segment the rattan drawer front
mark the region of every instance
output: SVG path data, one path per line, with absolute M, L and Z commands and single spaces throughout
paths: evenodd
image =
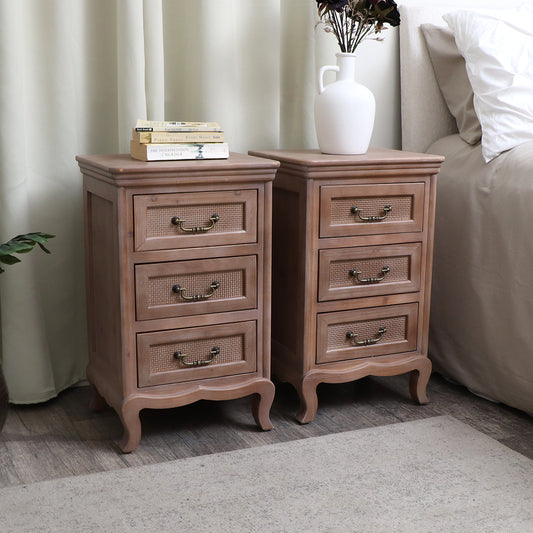
M 316 360 L 318 364 L 411 351 L 415 350 L 417 345 L 417 323 L 418 303 L 402 305 L 319 314 L 317 318 L 317 355 Z M 386 332 L 379 331 L 382 327 L 386 328 Z M 358 336 L 350 338 L 350 333 Z
M 320 237 L 340 237 L 345 236 L 413 232 L 421 232 L 423 227 L 425 183 L 405 183 L 403 184 L 376 185 L 326 186 L 321 187 L 320 208 Z
M 319 301 L 325 301 L 368 296 L 420 291 L 421 249 L 421 243 L 403 244 L 320 250 L 319 255 Z
M 227 191 L 150 195 L 140 195 L 134 197 L 135 250 L 141 251 L 250 243 L 257 242 L 257 203 L 258 199 L 256 190 Z
M 188 261 L 137 265 L 135 269 L 136 289 L 136 311 L 138 320 L 146 320 L 160 318 L 221 312 L 245 309 L 254 309 L 257 305 L 257 273 L 256 256 L 244 256 Z
M 244 322 L 141 334 L 137 334 L 138 368 L 139 387 L 188 381 L 247 373 L 256 371 L 256 321 Z M 180 358 L 175 354 L 181 354 Z

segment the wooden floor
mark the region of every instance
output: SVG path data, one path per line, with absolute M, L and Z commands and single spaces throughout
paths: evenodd
M 294 419 L 298 401 L 296 393 L 290 385 L 276 383 L 277 392 L 271 414 L 275 430 L 268 432 L 261 432 L 253 422 L 249 398 L 223 402 L 201 402 L 176 409 L 143 411 L 141 415 L 143 435 L 139 448 L 131 454 L 121 454 L 115 443 L 122 433 L 118 417 L 111 409 L 95 414 L 88 409 L 89 387 L 71 388 L 47 403 L 33 406 L 12 406 L 0 438 L 0 487 L 31 483 L 43 480 L 157 463 L 176 459 L 292 440 L 443 415 L 450 415 L 489 435 L 509 447 L 533 459 L 533 417 L 519 411 L 476 397 L 463 388 L 447 382 L 438 375 L 433 375 L 428 388 L 430 403 L 424 406 L 415 405 L 409 397 L 407 376 L 363 379 L 352 383 L 332 385 L 323 384 L 318 387 L 319 407 L 315 421 L 301 426 Z

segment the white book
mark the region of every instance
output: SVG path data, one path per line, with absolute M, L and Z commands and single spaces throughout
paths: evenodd
M 229 147 L 227 143 L 187 143 L 165 144 L 147 144 L 141 143 L 131 140 L 130 145 L 131 156 L 135 159 L 146 161 L 183 160 L 208 159 L 225 159 L 229 157 Z

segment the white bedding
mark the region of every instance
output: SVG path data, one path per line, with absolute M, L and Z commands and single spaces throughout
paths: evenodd
M 533 142 L 528 142 L 504 153 L 487 164 L 483 160 L 480 144 L 471 147 L 455 134 L 439 139 L 426 151 L 447 157 L 438 176 L 437 211 L 430 333 L 430 357 L 436 369 L 481 395 L 533 414 Z

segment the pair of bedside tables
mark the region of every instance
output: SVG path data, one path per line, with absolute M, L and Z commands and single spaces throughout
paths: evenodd
M 427 350 L 436 179 L 443 157 L 390 150 L 373 149 L 361 156 L 334 156 L 312 151 L 254 151 L 247 155 L 232 153 L 227 160 L 140 162 L 123 155 L 77 157 L 84 181 L 86 263 L 89 354 L 87 377 L 93 389 L 93 409 L 109 405 L 119 414 L 125 431 L 119 447 L 126 453 L 135 449 L 141 440 L 140 409 L 178 407 L 201 399 L 222 400 L 252 395 L 252 414 L 262 430 L 272 429 L 269 414 L 275 391 L 269 372 L 297 388 L 301 405 L 296 417 L 302 424 L 312 421 L 317 411 L 316 387 L 320 382 L 341 383 L 372 375 L 411 373 L 410 392 L 415 401 L 427 403 L 425 390 L 432 370 Z

